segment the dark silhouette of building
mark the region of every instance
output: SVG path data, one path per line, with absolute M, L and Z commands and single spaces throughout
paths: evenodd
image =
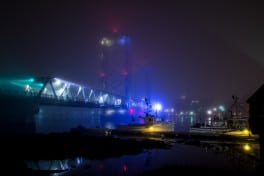
M 253 134 L 257 134 L 259 135 L 260 153 L 260 159 L 259 170 L 263 175 L 264 169 L 264 84 L 259 88 L 257 89 L 255 93 L 254 93 L 248 98 L 247 102 L 249 105 L 249 125 Z
M 264 134 L 264 84 L 259 88 L 257 89 L 255 93 L 248 98 L 247 102 L 249 105 L 249 123 L 252 133 L 257 134 Z

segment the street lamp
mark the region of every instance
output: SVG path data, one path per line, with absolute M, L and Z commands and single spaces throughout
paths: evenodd
M 156 117 L 158 117 L 158 112 L 162 110 L 162 105 L 159 103 L 155 103 L 153 107 L 153 109 L 154 109 L 156 113 Z

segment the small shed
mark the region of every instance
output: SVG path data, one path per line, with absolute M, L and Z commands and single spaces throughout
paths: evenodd
M 253 134 L 264 134 L 264 84 L 256 90 L 247 100 L 247 102 L 249 105 L 249 125 Z

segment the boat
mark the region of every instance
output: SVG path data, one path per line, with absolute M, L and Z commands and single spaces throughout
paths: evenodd
M 145 99 L 146 107 L 146 109 L 145 116 L 141 117 L 141 116 L 138 117 L 143 119 L 143 123 L 139 123 L 122 125 L 117 125 L 115 129 L 114 130 L 115 132 L 130 133 L 143 133 L 145 134 L 156 133 L 160 134 L 171 133 L 173 134 L 175 131 L 175 123 L 173 120 L 167 121 L 163 120 L 159 121 L 156 121 L 156 119 L 161 119 L 163 118 L 158 118 L 156 114 L 156 116 L 152 114 L 151 113 L 151 104 L 150 104 L 148 99 Z
M 239 105 L 242 103 L 238 103 L 238 97 L 234 96 L 231 97 L 234 99 L 234 104 L 229 108 L 229 112 L 231 112 L 230 116 L 226 116 L 221 118 L 217 117 L 211 119 L 210 126 L 209 123 L 205 123 L 206 125 L 202 124 L 204 125 L 197 124 L 189 128 L 189 134 L 194 135 L 205 135 L 203 136 L 210 135 L 217 136 L 221 135 L 236 136 L 251 136 L 249 137 L 257 136 L 252 134 L 249 125 L 247 112 Z
M 115 131 L 120 132 L 127 132 L 151 133 L 173 133 L 174 131 L 174 121 L 160 121 L 156 122 L 155 120 L 155 116 L 154 116 L 150 114 L 146 114 L 146 116 L 144 117 L 138 117 L 144 119 L 144 123 L 142 124 L 135 124 L 121 125 L 117 125 L 115 129 Z
M 218 121 L 218 123 L 214 123 L 211 125 L 209 125 L 193 126 L 189 128 L 189 134 L 196 135 L 210 135 L 217 136 L 221 135 L 238 136 L 251 136 L 252 134 L 249 128 L 248 121 L 249 120 L 245 118 L 241 119 L 237 119 L 233 118 L 235 119 L 230 119 Z
M 202 126 L 200 127 L 193 127 L 189 128 L 189 133 L 192 134 L 196 134 L 211 135 L 217 135 L 224 134 L 224 133 L 232 131 L 233 130 L 223 127 L 216 127 L 206 126 Z

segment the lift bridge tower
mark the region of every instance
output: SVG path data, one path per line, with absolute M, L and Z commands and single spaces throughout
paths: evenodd
M 100 39 L 100 49 L 99 54 L 100 70 L 99 75 L 101 87 L 102 90 L 113 93 L 119 95 L 124 96 L 128 102 L 130 95 L 129 91 L 131 79 L 131 38 L 127 35 L 121 35 L 116 31 Z

